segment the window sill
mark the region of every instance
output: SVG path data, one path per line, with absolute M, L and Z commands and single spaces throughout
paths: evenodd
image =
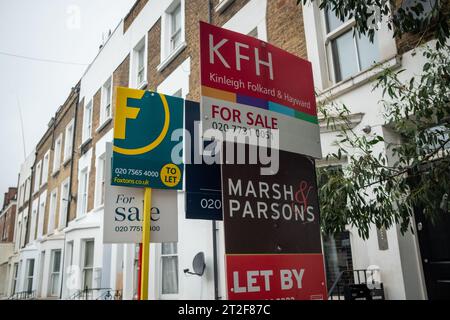
M 112 120 L 112 117 L 109 117 L 104 121 L 103 122 L 96 130 L 96 133 L 98 133 L 104 129 Z
M 338 118 L 339 117 L 335 118 L 335 122 L 333 127 L 330 123 L 330 126 L 327 125 L 327 120 L 323 118 L 319 118 L 320 133 L 334 132 L 340 130 L 345 125 L 347 129 L 352 129 L 356 127 L 361 122 L 364 115 L 364 113 L 356 113 L 348 116 L 348 122 Z
M 216 6 L 214 9 L 216 13 L 222 13 L 225 9 L 229 7 L 229 5 L 233 3 L 235 1 L 233 0 L 221 0 Z
M 52 173 L 52 177 L 54 177 L 58 175 L 60 171 L 60 168 L 59 168 L 53 172 Z
M 71 158 L 71 156 L 70 158 L 64 159 L 63 164 L 64 168 L 69 162 L 70 164 Z
M 143 82 L 137 86 L 137 89 L 141 90 L 145 90 L 148 84 L 148 83 L 149 82 L 145 81 Z
M 79 147 L 79 149 L 82 149 L 92 141 L 92 138 L 90 137 L 83 142 L 82 143 Z
M 184 41 L 174 50 L 157 66 L 157 70 L 158 72 L 162 72 L 181 52 L 187 47 L 187 43 Z
M 97 212 L 103 210 L 104 208 L 104 204 L 100 204 L 102 205 L 97 205 L 93 210 L 93 212 Z
M 368 69 L 362 71 L 324 90 L 319 94 L 317 98 L 318 102 L 322 102 L 326 100 L 334 99 L 365 84 L 373 80 L 383 72 L 385 68 L 390 68 L 395 69 L 401 66 L 401 56 L 396 55 L 391 58 L 385 60 L 379 63 Z

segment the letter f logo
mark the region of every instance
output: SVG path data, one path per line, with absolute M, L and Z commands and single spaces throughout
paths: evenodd
M 128 98 L 141 99 L 146 91 L 119 87 L 117 89 L 117 98 L 116 111 L 115 122 L 114 139 L 126 139 L 126 123 L 127 119 L 136 119 L 140 111 L 140 108 L 130 107 L 127 106 L 127 102 Z

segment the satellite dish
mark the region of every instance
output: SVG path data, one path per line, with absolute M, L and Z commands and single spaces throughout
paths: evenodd
M 203 252 L 199 252 L 194 258 L 193 261 L 193 267 L 194 273 L 200 276 L 202 276 L 204 273 L 205 267 L 206 267 L 204 254 Z
M 185 269 L 184 272 L 188 274 L 200 276 L 202 276 L 206 267 L 205 261 L 205 257 L 203 252 L 200 252 L 196 254 L 193 260 L 192 266 L 194 272 L 190 272 L 189 269 Z

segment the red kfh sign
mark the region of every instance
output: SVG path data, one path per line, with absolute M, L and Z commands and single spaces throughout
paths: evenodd
M 252 37 L 241 34 L 205 23 L 200 21 L 201 65 L 201 85 L 208 87 L 235 93 L 245 97 L 251 97 L 273 102 L 313 116 L 317 116 L 311 63 L 272 45 Z
M 318 122 L 311 63 L 261 40 L 201 22 L 200 26 L 201 78 L 201 113 L 203 132 L 213 129 L 233 134 L 232 138 L 224 137 L 229 141 L 236 136 L 254 138 L 265 137 L 271 146 L 277 143 L 269 131 L 276 130 L 279 134 L 279 149 L 302 154 L 321 159 L 320 130 Z M 253 145 L 257 142 L 248 142 Z
M 234 300 L 323 300 L 327 297 L 323 264 L 323 256 L 320 254 L 293 254 L 289 255 L 279 254 L 273 254 L 269 255 L 226 255 L 227 266 L 228 298 Z

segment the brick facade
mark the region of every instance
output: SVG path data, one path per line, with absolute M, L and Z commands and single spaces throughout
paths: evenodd
M 9 243 L 13 242 L 14 238 L 15 221 L 17 205 L 16 206 L 17 194 L 17 188 L 11 186 L 4 195 L 4 200 L 2 209 L 0 212 L 0 243 Z
M 64 104 L 60 106 L 46 132 L 36 147 L 36 158 L 33 168 L 31 184 L 32 194 L 31 201 L 28 205 L 28 210 L 27 214 L 32 211 L 32 202 L 39 198 L 44 191 L 47 191 L 46 198 L 46 202 L 44 216 L 43 235 L 47 235 L 50 209 L 50 196 L 53 190 L 57 190 L 57 195 L 55 209 L 54 230 L 58 229 L 59 221 L 62 190 L 61 185 L 65 180 L 71 177 L 72 167 L 72 162 L 76 162 L 76 158 L 71 150 L 71 157 L 64 162 L 64 154 L 66 129 L 70 122 L 74 120 L 75 111 L 78 103 L 78 91 L 79 85 L 73 88 Z M 36 178 L 36 167 L 40 160 L 42 164 L 46 153 L 50 150 L 50 154 L 48 167 L 47 182 L 39 187 L 36 191 L 34 188 L 34 182 Z M 59 169 L 54 171 L 53 166 L 55 154 L 55 147 L 56 141 L 60 136 L 62 137 L 59 163 L 60 163 Z M 33 233 L 37 235 L 38 225 L 38 220 L 40 215 L 39 213 L 36 219 L 35 229 Z M 31 228 L 31 217 L 27 221 L 28 229 Z M 29 237 L 31 230 L 28 230 L 26 243 L 30 241 Z M 72 144 L 74 139 L 70 137 Z

